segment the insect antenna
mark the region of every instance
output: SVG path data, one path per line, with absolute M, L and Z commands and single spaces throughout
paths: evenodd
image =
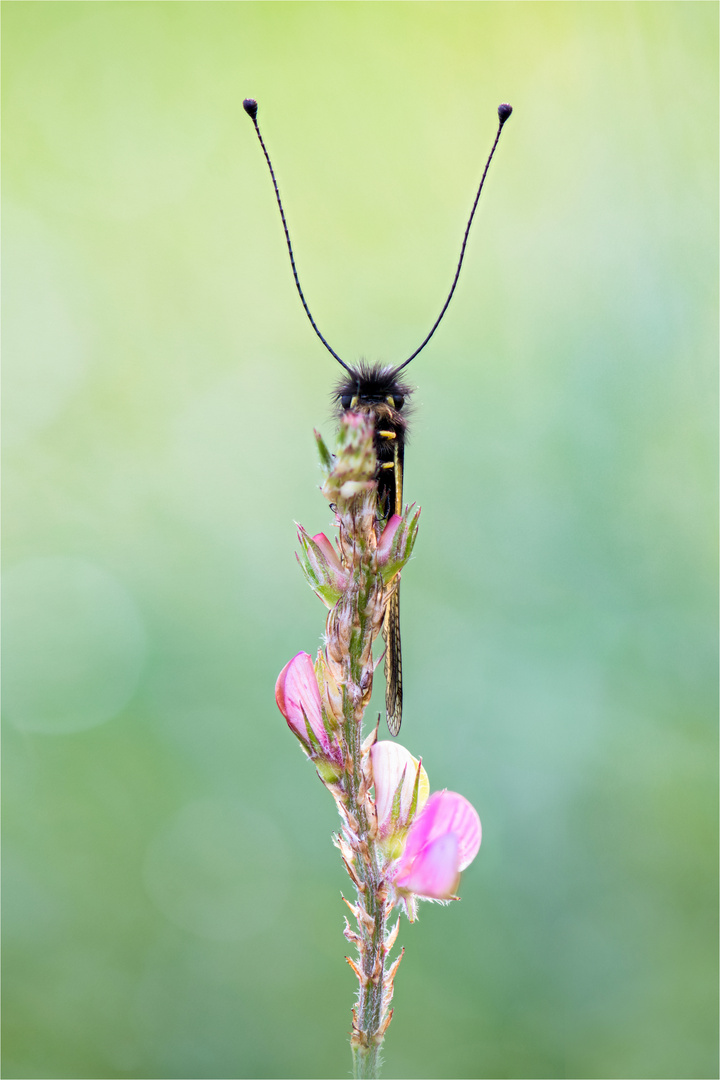
M 295 283 L 301 302 L 313 329 L 326 348 L 339 363 L 349 372 L 353 374 L 352 370 L 333 349 L 317 327 L 301 289 L 287 223 L 276 179 L 271 160 L 258 125 L 257 117 L 258 105 L 254 99 L 248 98 L 243 101 L 243 107 L 245 111 L 251 118 L 269 169 L 278 206 L 280 212 Z
M 429 332 L 418 348 L 402 363 L 395 370 L 395 375 L 409 364 L 424 348 L 431 339 L 443 318 L 452 298 L 458 281 L 470 230 L 483 186 L 505 122 L 512 113 L 512 107 L 508 104 L 501 104 L 498 108 L 499 125 L 495 139 L 485 166 L 465 231 L 458 263 L 453 281 L 448 295 L 437 319 Z
M 258 104 L 254 99 L 248 98 L 243 101 L 243 108 L 250 117 L 252 121 L 270 172 L 276 198 L 281 217 L 295 284 L 303 307 L 315 333 L 332 356 L 351 374 L 356 374 L 353 370 L 335 351 L 322 334 L 316 324 L 306 301 L 300 284 L 288 227 L 273 167 L 257 121 Z M 484 169 L 464 234 L 459 260 L 450 290 L 438 317 L 426 337 L 410 356 L 394 369 L 394 374 L 398 374 L 406 366 L 423 350 L 433 336 L 444 316 L 456 288 L 463 262 L 470 230 L 488 171 L 504 125 L 512 112 L 512 107 L 508 104 L 501 104 L 498 108 L 499 124 L 495 139 Z

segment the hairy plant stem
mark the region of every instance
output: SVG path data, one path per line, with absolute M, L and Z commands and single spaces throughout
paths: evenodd
M 387 856 L 378 840 L 378 823 L 374 798 L 371 748 L 377 737 L 377 730 L 363 743 L 362 721 L 371 696 L 374 670 L 373 645 L 380 632 L 387 603 L 399 579 L 399 571 L 411 552 L 417 527 L 417 513 L 396 532 L 401 544 L 395 550 L 393 568 L 388 572 L 388 551 L 379 559 L 378 542 L 386 523 L 378 518 L 375 450 L 371 417 L 345 414 L 340 428 L 337 457 L 331 457 L 318 436 L 318 444 L 328 476 L 323 491 L 332 504 L 339 532 L 338 547 L 344 583 L 327 617 L 325 650 L 321 665 L 324 708 L 337 726 L 341 759 L 339 772 L 324 781 L 336 800 L 342 823 L 339 836 L 334 838 L 356 891 L 355 903 L 345 900 L 357 926 L 352 928 L 346 917 L 345 938 L 357 947 L 357 959 L 346 957 L 359 982 L 358 998 L 354 1004 L 351 1043 L 355 1078 L 375 1078 L 379 1075 L 380 1049 L 392 1015 L 390 1005 L 399 958 L 389 965 L 387 959 L 397 933 L 397 923 L 388 933 L 388 920 L 393 906 L 385 879 Z M 306 575 L 317 590 L 321 582 L 313 575 L 322 549 L 303 536 Z
M 342 804 L 343 838 L 351 855 L 351 874 L 356 890 L 356 903 L 352 907 L 358 930 L 351 938 L 358 947 L 358 963 L 353 965 L 359 981 L 358 999 L 353 1010 L 353 1029 L 351 1041 L 355 1078 L 373 1078 L 378 1076 L 380 1046 L 389 1020 L 386 1007 L 392 991 L 386 984 L 386 934 L 388 903 L 375 841 L 377 829 L 373 805 L 368 796 L 372 780 L 369 768 L 369 751 L 362 746 L 362 720 L 372 689 L 373 666 L 372 647 L 380 629 L 387 596 L 376 563 L 377 530 L 374 491 L 354 500 L 347 508 L 339 507 L 340 547 L 353 580 L 338 611 L 331 612 L 328 621 L 328 661 L 339 661 L 339 683 L 343 689 L 344 735 L 347 753 Z M 343 656 L 332 656 L 333 630 L 338 624 L 344 627 L 349 646 Z

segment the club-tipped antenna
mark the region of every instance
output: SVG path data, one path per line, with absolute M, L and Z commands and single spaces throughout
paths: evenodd
M 323 344 L 332 355 L 348 372 L 352 373 L 352 369 L 341 358 L 330 345 L 317 327 L 304 296 L 300 284 L 288 228 L 278 187 L 271 160 L 258 125 L 257 117 L 258 105 L 254 99 L 248 98 L 243 101 L 243 108 L 250 117 L 253 123 L 269 169 L 282 222 L 291 263 L 295 284 L 304 309 L 315 332 Z
M 505 103 L 498 107 L 499 124 L 495 139 L 485 166 L 475 198 L 465 231 L 458 263 L 453 281 L 448 295 L 438 317 L 428 334 L 416 350 L 394 370 L 396 374 L 409 364 L 426 346 L 434 334 L 443 318 L 453 296 L 459 277 L 464 258 L 468 237 L 483 186 L 504 125 L 512 112 L 512 106 Z
M 304 296 L 299 280 L 294 255 L 284 211 L 273 167 L 257 121 L 258 104 L 256 100 L 249 98 L 243 101 L 243 108 L 250 117 L 252 121 L 269 169 L 282 222 L 294 279 L 301 302 L 314 331 L 329 352 L 351 375 L 354 371 L 333 349 L 317 327 Z M 495 139 L 483 172 L 464 234 L 459 260 L 450 290 L 438 317 L 426 337 L 415 351 L 394 370 L 396 374 L 409 364 L 424 348 L 433 336 L 444 316 L 456 288 L 464 258 L 468 237 L 486 177 L 504 125 L 512 112 L 512 107 L 508 104 L 501 104 L 498 108 L 499 124 Z

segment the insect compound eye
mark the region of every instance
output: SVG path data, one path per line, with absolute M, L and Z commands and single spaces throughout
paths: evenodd
M 343 394 L 340 398 L 340 403 L 343 410 L 347 410 L 350 408 L 352 401 L 352 394 Z
M 401 394 L 394 394 L 394 406 L 397 411 L 401 411 L 404 403 L 404 396 Z

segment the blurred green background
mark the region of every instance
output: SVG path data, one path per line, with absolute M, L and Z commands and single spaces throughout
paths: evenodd
M 445 297 L 501 100 L 515 106 L 483 195 L 460 285 L 441 330 L 407 373 L 418 388 L 405 491 L 424 508 L 415 556 L 404 575 L 405 746 L 424 759 L 432 785 L 461 791 L 480 810 L 484 844 L 450 909 L 424 904 L 419 925 L 405 924 L 385 1077 L 716 1077 L 717 955 L 716 703 L 717 5 L 713 3 L 9 3 L 3 5 L 5 615 L 4 704 L 4 1077 L 344 1077 L 350 1068 L 347 1038 L 354 985 L 341 932 L 347 880 L 329 838 L 337 815 L 274 705 L 274 679 L 291 654 L 318 648 L 325 615 L 296 568 L 293 519 L 315 532 L 328 528 L 311 429 L 333 434 L 328 392 L 340 371 L 313 334 L 296 296 L 266 168 L 241 99 L 255 95 L 284 196 L 305 291 L 322 332 L 346 359 L 401 361 L 422 341 Z

